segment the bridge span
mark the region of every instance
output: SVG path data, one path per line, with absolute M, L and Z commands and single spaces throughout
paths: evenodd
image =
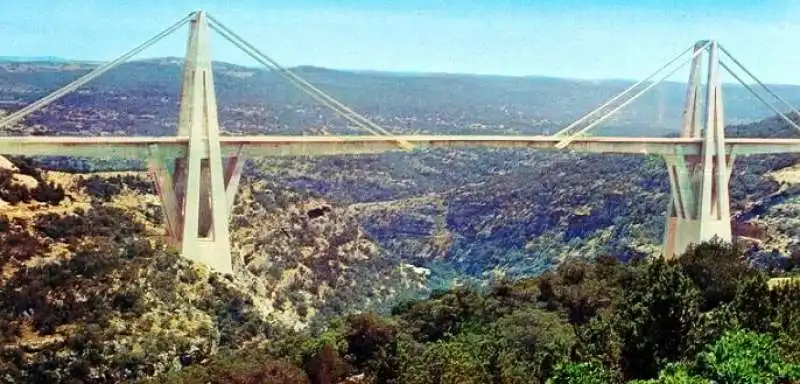
M 690 244 L 712 239 L 732 240 L 729 192 L 730 174 L 736 156 L 800 152 L 800 139 L 725 138 L 720 68 L 725 69 L 789 124 L 800 131 L 796 122 L 767 103 L 719 58 L 722 52 L 798 117 L 800 113 L 772 92 L 714 40 L 704 40 L 696 43 L 649 77 L 634 85 L 552 136 L 393 135 L 278 64 L 205 12 L 192 13 L 136 48 L 41 99 L 0 119 L 0 128 L 18 122 L 118 65 L 186 24 L 191 23 L 184 65 L 176 137 L 76 137 L 56 136 L 0 137 L 0 154 L 36 156 L 47 155 L 139 159 L 146 162 L 162 205 L 168 241 L 180 249 L 182 255 L 224 273 L 232 272 L 229 220 L 245 159 L 260 156 L 307 156 L 380 153 L 418 148 L 460 148 L 479 147 L 544 149 L 603 154 L 612 153 L 655 155 L 663 158 L 667 167 L 671 188 L 664 238 L 664 255 L 670 257 L 682 253 Z M 373 136 L 222 136 L 220 132 L 209 45 L 210 28 L 353 125 L 370 132 Z M 591 137 L 587 132 L 677 71 L 680 67 L 656 81 L 652 79 L 689 52 L 690 72 L 680 137 Z M 644 88 L 591 123 L 579 128 L 585 122 L 640 86 Z M 700 80 L 705 58 L 707 63 L 705 84 Z
M 703 152 L 703 138 L 691 138 L 584 137 L 572 139 L 564 148 L 556 148 L 563 138 L 555 136 L 487 135 L 401 135 L 387 136 L 365 135 L 341 136 L 283 136 L 219 136 L 219 142 L 222 156 L 232 156 L 243 150 L 249 155 L 261 157 L 374 154 L 404 150 L 397 145 L 398 140 L 408 143 L 415 148 L 479 148 L 483 147 L 529 149 L 558 150 L 586 153 L 610 153 L 627 154 L 700 156 Z M 146 160 L 154 154 L 173 158 L 184 157 L 188 154 L 189 136 L 147 137 L 86 137 L 64 136 L 25 136 L 21 137 L 0 137 L 0 154 L 13 155 L 42 156 L 109 157 L 139 160 Z M 800 138 L 734 138 L 725 140 L 725 155 L 750 155 L 784 153 L 800 153 Z M 202 150 L 203 156 L 208 156 L 209 149 L 205 146 Z M 712 148 L 712 155 L 717 156 L 716 148 Z

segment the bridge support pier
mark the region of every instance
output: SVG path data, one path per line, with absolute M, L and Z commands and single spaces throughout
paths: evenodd
M 728 184 L 734 160 L 732 156 L 723 156 L 719 158 L 724 164 L 721 168 L 717 164 L 717 155 L 708 161 L 697 156 L 665 156 L 671 187 L 670 203 L 668 208 L 664 242 L 664 255 L 669 258 L 679 256 L 692 244 L 708 241 L 716 237 L 724 241 L 732 241 L 731 221 Z M 708 175 L 712 179 L 711 183 L 703 183 Z
M 704 54 L 698 55 L 692 64 L 684 113 L 682 137 L 703 138 L 701 156 L 686 156 L 679 152 L 674 155 L 664 156 L 668 171 L 671 188 L 671 196 L 668 208 L 664 242 L 664 256 L 669 258 L 681 255 L 690 244 L 711 240 L 716 237 L 724 241 L 732 242 L 729 188 L 730 175 L 734 160 L 733 156 L 726 155 L 722 96 L 719 78 L 718 46 L 716 41 L 701 41 L 695 47 L 695 51 L 706 48 L 709 59 L 705 103 L 704 129 L 701 133 L 701 121 L 700 72 Z
M 192 21 L 182 82 L 178 128 L 178 135 L 190 137 L 186 158 L 169 159 L 150 157 L 149 168 L 162 204 L 167 234 L 170 243 L 181 250 L 182 256 L 207 265 L 218 272 L 232 273 L 232 261 L 229 228 L 229 219 L 245 159 L 242 147 L 235 156 L 222 159 L 220 146 L 217 107 L 208 41 L 209 33 L 205 12 L 198 12 Z

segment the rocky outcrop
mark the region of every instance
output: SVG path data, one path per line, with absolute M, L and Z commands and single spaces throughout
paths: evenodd
M 0 211 L 0 353 L 0 378 L 7 374 L 19 382 L 42 379 L 48 382 L 65 382 L 72 378 L 89 382 L 119 381 L 151 376 L 201 361 L 221 349 L 240 349 L 280 333 L 318 323 L 331 316 L 367 308 L 374 308 L 425 290 L 426 271 L 408 267 L 386 255 L 374 241 L 364 234 L 357 221 L 326 201 L 283 190 L 248 176 L 244 181 L 233 219 L 233 240 L 237 255 L 235 275 L 222 276 L 177 255 L 162 244 L 163 229 L 157 200 L 142 173 L 112 173 L 87 176 L 43 172 L 40 185 L 56 180 L 71 187 L 72 198 L 53 206 L 42 206 L 35 200 L 19 202 Z
M 387 305 L 401 297 L 413 296 L 426 291 L 425 274 L 402 268 L 400 259 L 383 251 L 379 245 L 363 231 L 356 217 L 319 198 L 304 198 L 301 193 L 281 189 L 275 185 L 249 176 L 240 191 L 232 216 L 232 242 L 239 254 L 237 277 L 251 282 L 254 289 L 267 295 L 270 299 L 268 303 L 278 317 L 298 326 L 304 326 L 313 320 L 320 321 L 348 309 L 372 307 Z
M 7 158 L 3 156 L 0 156 L 0 170 L 5 170 L 13 172 L 17 172 L 19 171 L 18 167 L 17 167 Z

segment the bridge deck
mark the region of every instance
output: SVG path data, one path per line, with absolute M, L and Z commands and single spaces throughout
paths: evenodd
M 224 136 L 220 138 L 223 154 L 233 154 L 243 145 L 251 156 L 293 156 L 378 153 L 401 150 L 396 140 L 403 140 L 418 148 L 433 148 L 442 147 L 457 148 L 480 147 L 554 149 L 561 138 L 550 136 L 472 135 L 432 135 L 374 136 Z M 23 137 L 0 137 L 0 154 L 37 156 L 46 155 L 131 158 L 144 159 L 154 154 L 171 157 L 183 156 L 188 146 L 189 137 L 82 137 L 60 136 L 27 136 Z M 702 139 L 697 138 L 585 137 L 572 140 L 565 150 L 589 153 L 616 153 L 674 155 L 678 154 L 699 155 Z M 741 155 L 800 152 L 800 139 L 726 138 L 726 153 Z

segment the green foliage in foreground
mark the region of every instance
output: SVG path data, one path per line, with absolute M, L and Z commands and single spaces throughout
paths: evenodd
M 791 285 L 768 289 L 766 276 L 740 262 L 739 252 L 727 244 L 701 244 L 676 261 L 655 260 L 625 264 L 604 256 L 593 262 L 569 261 L 537 278 L 497 283 L 484 294 L 463 288 L 437 293 L 426 300 L 406 303 L 395 308 L 390 317 L 370 313 L 350 315 L 336 321 L 320 335 L 299 335 L 291 341 L 274 340 L 255 355 L 285 362 L 284 370 L 301 369 L 308 377 L 296 382 L 341 383 L 359 376 L 364 383 L 496 383 L 598 384 L 628 382 L 642 384 L 669 383 L 790 383 L 800 379 L 800 329 L 793 320 L 800 316 L 800 305 L 795 303 L 800 287 Z M 223 382 L 230 383 L 249 382 L 214 378 L 208 374 L 241 367 L 254 353 L 235 354 L 239 359 L 216 359 L 203 366 L 195 366 L 175 374 L 175 382 L 190 383 Z
M 686 363 L 670 364 L 662 370 L 657 379 L 636 381 L 636 384 L 684 383 L 706 383 L 753 384 L 784 383 L 793 382 L 800 379 L 800 365 L 789 363 L 781 355 L 778 347 L 770 335 L 740 329 L 728 331 L 718 340 L 701 353 L 696 356 L 694 360 Z

